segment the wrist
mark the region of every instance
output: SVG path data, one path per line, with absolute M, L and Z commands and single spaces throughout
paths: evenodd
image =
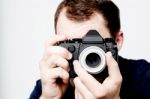
M 113 99 L 120 99 L 120 96 L 118 96 Z
M 60 99 L 58 98 L 48 98 L 41 95 L 39 99 Z
M 41 95 L 39 99 L 49 99 L 47 98 L 46 98 Z

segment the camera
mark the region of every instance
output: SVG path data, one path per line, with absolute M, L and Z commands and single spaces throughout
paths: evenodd
M 75 39 L 58 42 L 60 43 L 58 45 L 63 47 L 67 49 L 71 52 L 73 56 L 71 60 L 69 60 L 70 72 L 69 71 L 70 78 L 72 78 L 76 77 L 76 75 L 74 71 L 73 65 L 73 61 L 75 60 L 79 60 L 79 62 L 84 69 L 93 76 L 98 79 L 103 80 L 108 76 L 108 72 L 107 68 L 106 63 L 105 53 L 109 51 L 112 53 L 113 58 L 117 61 L 118 53 L 117 46 L 113 38 L 107 38 L 103 39 L 99 33 L 95 30 L 89 30 L 87 34 L 81 39 Z

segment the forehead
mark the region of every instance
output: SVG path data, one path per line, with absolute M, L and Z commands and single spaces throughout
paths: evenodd
M 80 22 L 74 21 L 67 18 L 65 14 L 66 14 L 66 8 L 63 8 L 61 12 L 58 19 L 56 28 L 57 34 L 65 35 L 68 39 L 78 38 L 82 38 L 85 34 L 86 35 L 87 32 L 92 29 L 93 30 L 97 30 L 103 38 L 110 37 L 110 34 L 107 28 L 106 27 L 106 23 L 102 15 L 99 15 L 101 14 L 95 12 L 91 18 L 89 20 Z

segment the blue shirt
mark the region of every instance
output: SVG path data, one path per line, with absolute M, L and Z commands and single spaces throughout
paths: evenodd
M 125 59 L 121 57 L 119 57 L 119 61 L 118 62 L 121 74 L 122 74 L 123 81 L 122 84 L 120 91 L 120 95 L 121 99 L 150 99 L 150 63 L 144 60 L 137 60 Z M 39 79 L 36 83 L 35 87 L 32 93 L 31 94 L 29 99 L 39 99 L 39 98 L 41 94 L 41 82 Z M 74 99 L 74 89 L 70 84 L 67 90 L 62 99 Z

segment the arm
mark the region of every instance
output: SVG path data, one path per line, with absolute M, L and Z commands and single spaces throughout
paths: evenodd
M 39 99 L 39 98 L 41 95 L 42 88 L 41 84 L 41 80 L 38 80 L 36 83 L 36 84 L 33 91 L 32 92 L 29 98 L 30 99 Z

